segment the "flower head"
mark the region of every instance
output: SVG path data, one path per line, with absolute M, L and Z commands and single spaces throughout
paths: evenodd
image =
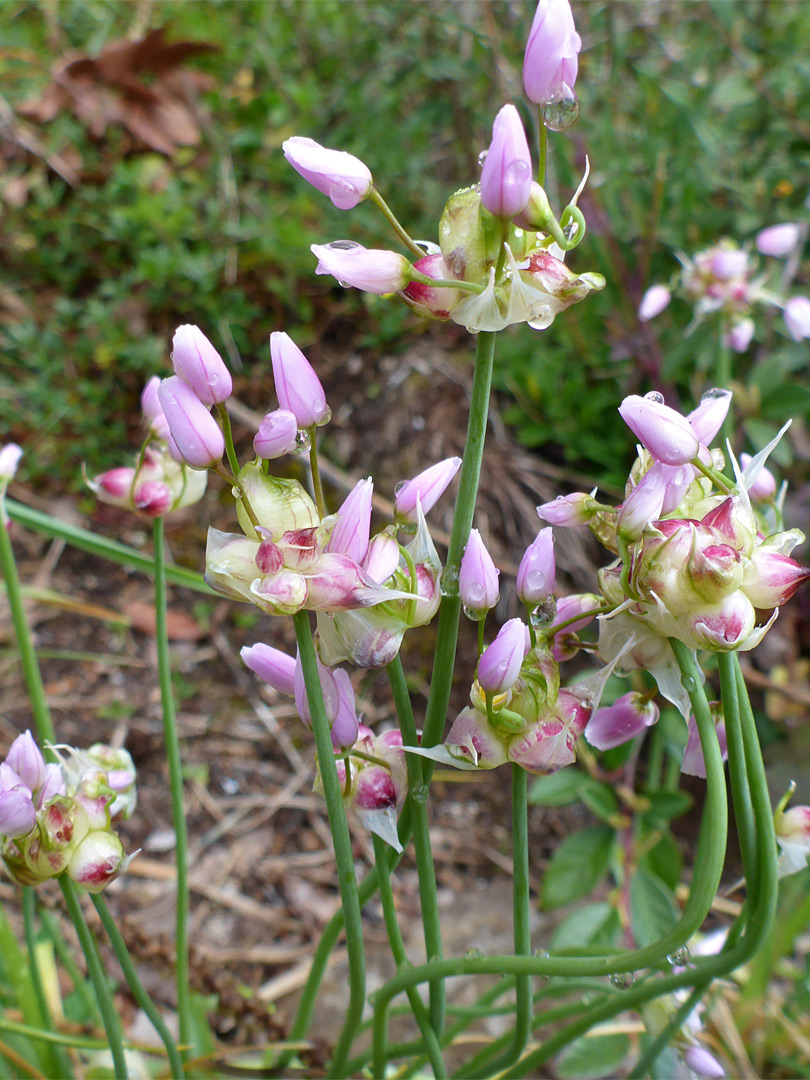
M 531 158 L 523 126 L 516 108 L 508 103 L 499 112 L 494 123 L 492 140 L 483 165 L 481 177 L 481 201 L 485 209 L 500 219 L 508 220 L 519 214 L 527 204 L 532 182 Z
M 524 89 L 529 100 L 540 105 L 557 100 L 574 89 L 578 71 L 578 56 L 581 46 L 581 39 L 575 28 L 569 0 L 539 0 L 529 35 L 524 57 L 523 76 Z
M 196 325 L 182 325 L 175 331 L 171 358 L 175 373 L 191 388 L 202 403 L 209 406 L 226 401 L 232 391 L 232 381 L 231 376 L 220 355 L 208 339 Z
M 331 417 L 331 411 L 326 402 L 325 392 L 315 372 L 301 351 L 285 332 L 275 332 L 270 335 L 270 346 L 274 380 L 280 408 L 294 414 L 300 428 L 325 425 Z
M 383 295 L 405 289 L 412 277 L 410 262 L 401 254 L 387 250 L 367 249 L 354 241 L 341 240 L 325 245 L 311 245 L 311 249 L 318 259 L 316 274 L 331 275 L 343 284 L 376 294 Z
M 478 618 L 482 618 L 497 604 L 499 596 L 498 578 L 499 573 L 481 538 L 479 531 L 472 529 L 461 561 L 459 575 L 459 592 L 465 612 Z
M 338 209 L 351 209 L 367 197 L 372 188 L 372 174 L 364 163 L 349 153 L 325 148 L 308 137 L 294 137 L 285 141 L 282 146 L 285 157 L 295 170 L 317 189 L 328 196 Z

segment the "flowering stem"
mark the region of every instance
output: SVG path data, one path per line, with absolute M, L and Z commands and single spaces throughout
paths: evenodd
M 718 321 L 718 335 L 719 333 L 717 360 L 715 370 L 716 386 L 728 390 L 732 375 L 731 349 L 727 339 L 728 320 L 722 314 Z M 726 439 L 732 435 L 731 419 L 727 416 L 723 420 L 719 433 L 721 441 L 721 445 L 725 446 Z
M 113 1061 L 113 1070 L 117 1080 L 127 1080 L 128 1074 L 122 1039 L 121 1024 L 101 962 L 96 944 L 85 919 L 78 897 L 76 885 L 63 873 L 58 879 L 68 910 L 72 922 L 76 930 L 85 958 L 88 974 L 94 988 Z
M 169 1074 L 173 1077 L 182 1078 L 184 1074 L 182 1060 L 175 1043 L 161 1015 L 140 980 L 126 944 L 101 894 L 95 894 L 91 899 L 100 919 L 133 996 L 154 1027 L 166 1049 L 169 1067 Z
M 407 954 L 398 924 L 387 857 L 387 846 L 383 840 L 375 835 L 373 839 L 375 858 L 379 876 L 380 896 L 386 928 L 393 957 L 397 967 L 408 963 Z M 408 1000 L 426 1045 L 434 1075 L 438 1079 L 447 1077 L 436 1033 L 431 1024 L 430 1017 L 415 987 L 408 992 Z M 382 1061 L 375 1060 L 375 1075 L 385 1076 L 387 1062 L 384 1055 Z
M 349 966 L 349 1002 L 341 1035 L 334 1052 L 329 1076 L 336 1077 L 345 1075 L 345 1066 L 365 1002 L 365 964 L 360 905 L 350 838 L 335 760 L 328 718 L 326 714 L 308 612 L 299 610 L 293 617 L 315 741 L 317 757 L 337 865 L 338 881 L 345 921 Z
M 175 836 L 176 874 L 176 958 L 175 969 L 180 1039 L 184 1046 L 191 1046 L 193 1041 L 193 1021 L 190 996 L 188 944 L 189 892 L 187 856 L 187 830 L 184 806 L 182 765 L 171 674 L 167 616 L 167 597 L 165 567 L 165 538 L 163 518 L 156 518 L 153 524 L 153 541 L 155 564 L 155 591 L 156 641 L 164 736 L 170 783 L 172 813 Z
M 547 145 L 548 141 L 547 131 L 542 114 L 542 106 L 538 105 L 538 162 L 537 177 L 539 185 L 544 188 L 546 180 Z
M 425 250 L 418 246 L 399 222 L 373 184 L 367 197 L 379 208 L 394 231 L 406 247 L 419 259 L 424 258 L 426 254 Z
M 699 471 L 710 480 L 727 495 L 733 494 L 733 488 L 728 480 L 714 468 L 705 465 L 698 457 L 689 462 Z
M 484 448 L 496 338 L 495 332 L 482 332 L 477 335 L 475 365 L 466 440 L 445 571 L 449 579 L 457 580 L 459 565 L 472 525 Z M 435 746 L 441 739 L 447 714 L 454 669 L 461 604 L 456 585 L 451 594 L 443 597 L 439 615 L 434 663 L 421 743 L 427 747 Z M 426 784 L 432 774 L 432 764 L 426 760 L 423 774 Z
M 612 610 L 612 605 L 606 604 L 575 615 L 570 618 L 559 623 L 555 623 L 549 630 L 546 635 L 552 642 L 554 637 L 568 626 L 585 618 L 592 618 L 609 611 Z
M 486 286 L 478 283 L 455 279 L 438 279 L 422 273 L 411 266 L 409 273 L 411 281 L 413 281 L 430 286 L 434 288 L 451 288 L 478 294 L 480 294 L 486 291 Z
M 56 742 L 55 732 L 48 708 L 42 679 L 26 616 L 16 564 L 7 526 L 0 521 L 0 568 L 4 579 L 24 676 L 31 704 L 33 718 L 39 742 Z
M 314 425 L 307 429 L 310 437 L 310 449 L 309 453 L 314 495 L 318 511 L 321 518 L 326 516 L 325 503 L 317 453 L 317 427 Z
M 442 958 L 442 943 L 435 874 L 426 804 L 428 788 L 423 778 L 423 763 L 415 754 L 405 754 L 408 777 L 408 798 L 411 810 L 426 954 L 428 961 Z M 387 669 L 404 746 L 419 746 L 419 740 L 401 658 L 398 654 Z M 441 1036 L 444 1023 L 445 991 L 443 982 L 435 981 L 430 983 L 430 1017 L 435 1036 Z
M 239 462 L 235 450 L 230 419 L 226 406 L 221 403 L 217 403 L 216 408 L 219 415 L 224 437 L 228 461 L 234 477 L 239 473 L 240 469 Z
M 736 827 L 739 838 L 749 901 L 755 904 L 758 885 L 756 870 L 756 826 L 748 783 L 745 754 L 740 716 L 740 704 L 737 685 L 735 659 L 731 653 L 719 653 L 718 658 L 723 712 L 729 753 L 729 777 L 733 800 Z

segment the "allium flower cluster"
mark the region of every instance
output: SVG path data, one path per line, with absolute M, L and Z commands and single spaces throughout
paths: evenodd
M 787 332 L 796 341 L 810 337 L 810 299 L 804 296 L 784 298 L 767 286 L 769 267 L 762 267 L 761 262 L 749 248 L 742 248 L 730 240 L 725 239 L 690 258 L 680 253 L 681 271 L 670 285 L 654 284 L 645 292 L 638 310 L 638 317 L 643 322 L 653 319 L 667 307 L 675 289 L 693 304 L 694 316 L 690 329 L 712 314 L 718 314 L 723 318 L 725 344 L 735 352 L 742 353 L 747 351 L 756 329 L 751 313 L 755 305 L 763 304 L 782 308 Z M 791 222 L 763 229 L 755 238 L 756 248 L 761 255 L 776 258 L 788 257 L 798 246 L 802 235 L 800 227 Z
M 46 763 L 30 732 L 16 738 L 0 768 L 0 854 L 11 876 L 23 885 L 35 885 L 64 873 L 91 892 L 99 892 L 126 869 L 133 856 L 126 856 L 122 844 L 111 823 L 117 814 L 127 818 L 135 807 L 135 772 L 131 757 L 125 750 L 115 750 L 98 743 L 85 752 L 63 747 L 55 748 L 60 762 Z
M 750 490 L 761 482 L 766 493 L 775 490 L 761 471 L 771 446 L 751 460 L 743 471 L 734 460 L 735 481 L 722 477 L 723 453 L 708 449 L 727 415 L 731 394 L 725 391 L 710 391 L 687 417 L 666 406 L 659 394 L 625 398 L 619 411 L 642 445 L 626 486 L 624 503 L 610 508 L 583 494 L 567 503 L 577 509 L 572 520 L 585 520 L 596 536 L 617 558 L 598 574 L 604 607 L 611 611 L 600 618 L 600 653 L 611 662 L 623 648 L 622 668 L 647 668 L 657 677 L 659 689 L 689 717 L 689 705 L 667 639 L 676 638 L 691 648 L 724 651 L 752 649 L 762 639 L 783 605 L 810 573 L 789 556 L 793 548 L 805 538 L 798 530 L 772 531 L 752 501 Z M 540 516 L 559 521 L 564 517 L 557 501 L 537 508 Z

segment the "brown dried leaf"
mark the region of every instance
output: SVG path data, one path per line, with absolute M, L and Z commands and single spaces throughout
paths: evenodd
M 180 66 L 193 57 L 218 50 L 218 46 L 204 42 L 165 42 L 165 29 L 157 28 L 138 41 L 113 41 L 95 58 L 73 53 L 61 58 L 52 69 L 52 81 L 37 100 L 26 102 L 19 111 L 37 122 L 50 122 L 63 108 L 69 108 L 88 128 L 93 138 L 102 138 L 109 126 L 121 125 L 146 146 L 170 157 L 179 146 L 196 146 L 200 140 L 200 128 L 194 105 L 199 90 L 212 84 L 210 78 L 202 73 L 179 71 Z M 142 80 L 147 72 L 152 78 L 148 84 Z

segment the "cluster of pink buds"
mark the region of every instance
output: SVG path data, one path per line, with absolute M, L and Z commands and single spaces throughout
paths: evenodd
M 122 844 L 110 821 L 117 815 L 128 817 L 135 805 L 135 770 L 128 752 L 97 744 L 85 752 L 64 748 L 53 748 L 60 761 L 47 764 L 29 731 L 15 739 L 0 770 L 0 838 L 2 858 L 11 876 L 23 885 L 34 885 L 64 873 L 89 891 L 98 893 L 126 869 L 133 856 L 126 856 Z
M 585 221 L 576 205 L 579 189 L 557 221 L 541 184 L 532 180 L 532 162 L 526 135 L 516 107 L 507 103 L 495 118 L 489 150 L 482 156 L 481 183 L 451 196 L 439 222 L 439 244 L 412 240 L 397 222 L 395 231 L 417 257 L 415 262 L 395 251 L 367 248 L 349 239 L 311 246 L 318 261 L 316 273 L 331 275 L 342 284 L 380 295 L 395 293 L 423 318 L 454 320 L 472 332 L 497 330 L 521 321 L 541 330 L 550 325 L 556 315 L 604 284 L 604 278 L 594 273 L 575 275 L 564 266 L 564 255 L 584 238 Z M 560 131 L 574 122 L 579 110 L 574 92 L 581 41 L 576 31 L 568 0 L 539 0 L 527 45 L 523 73 L 526 96 L 541 107 L 541 118 L 547 127 Z M 284 155 L 296 171 L 341 209 L 351 209 L 366 198 L 376 203 L 393 224 L 394 219 L 374 186 L 370 170 L 353 155 L 320 146 L 309 138 L 294 137 L 284 142 Z
M 726 391 L 710 391 L 687 417 L 666 406 L 660 394 L 626 397 L 618 411 L 641 443 L 620 507 L 608 507 L 583 494 L 537 508 L 540 516 L 564 524 L 586 523 L 617 559 L 598 575 L 605 610 L 600 623 L 600 653 L 609 662 L 620 648 L 627 648 L 623 668 L 645 667 L 656 676 L 662 693 L 676 703 L 688 719 L 688 706 L 666 638 L 677 638 L 691 648 L 723 651 L 751 649 L 763 638 L 780 608 L 810 575 L 789 553 L 804 537 L 798 530 L 769 532 L 751 491 L 772 504 L 776 485 L 763 466 L 771 445 L 741 468 L 734 460 L 735 481 L 723 477 L 723 452 L 708 449 L 727 416 L 731 395 Z
M 766 304 L 782 308 L 787 332 L 796 341 L 810 337 L 810 298 L 799 296 L 784 299 L 765 285 L 767 273 L 760 273 L 760 262 L 750 249 L 740 247 L 730 240 L 725 239 L 690 258 L 680 254 L 681 269 L 676 279 L 668 285 L 656 284 L 647 289 L 638 310 L 638 318 L 644 322 L 653 319 L 669 305 L 673 289 L 678 289 L 694 306 L 693 326 L 708 316 L 717 313 L 723 318 L 725 344 L 738 353 L 746 352 L 754 336 L 756 326 L 750 312 L 755 304 Z M 801 227 L 791 222 L 765 228 L 755 237 L 755 246 L 760 255 L 783 259 L 792 254 L 802 242 Z

